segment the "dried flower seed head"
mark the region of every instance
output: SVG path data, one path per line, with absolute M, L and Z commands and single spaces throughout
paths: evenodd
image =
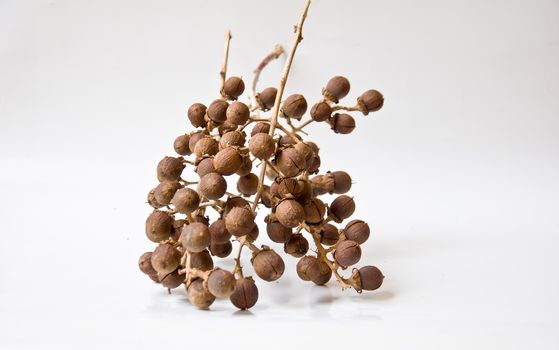
M 228 176 L 233 174 L 238 171 L 242 163 L 242 158 L 239 152 L 236 148 L 230 146 L 223 149 L 216 154 L 213 161 L 215 170 L 219 174 Z
M 303 206 L 305 217 L 305 221 L 310 224 L 315 224 L 320 223 L 323 219 L 326 211 L 326 207 L 322 201 L 318 198 L 314 198 L 309 201 Z
M 254 253 L 252 260 L 252 264 L 256 274 L 261 278 L 266 281 L 270 282 L 279 279 L 282 275 L 284 271 L 285 267 L 284 263 L 282 259 L 275 251 L 265 249 L 258 252 Z
M 252 161 L 248 155 L 244 155 L 243 157 L 242 155 L 242 160 L 241 165 L 237 171 L 236 174 L 240 176 L 245 176 L 251 173 L 252 169 Z
M 190 134 L 189 147 L 191 154 L 192 152 L 193 154 L 196 143 L 201 139 L 207 136 L 207 135 L 201 132 L 195 132 Z
M 212 270 L 214 266 L 213 261 L 210 254 L 207 250 L 202 250 L 204 251 L 194 253 L 190 253 L 191 257 L 191 267 L 202 271 L 207 271 Z
M 284 250 L 286 253 L 298 258 L 305 255 L 309 249 L 309 245 L 308 240 L 304 238 L 302 234 L 293 234 L 290 238 L 284 245 Z
M 331 279 L 332 275 L 332 271 L 326 263 L 322 261 L 319 262 L 320 267 L 319 274 L 315 275 L 311 275 L 311 281 L 317 285 L 323 285 L 325 284 Z
M 368 224 L 361 220 L 352 220 L 345 226 L 344 231 L 345 237 L 350 240 L 354 241 L 359 244 L 362 244 L 368 240 L 370 233 L 370 229 Z
M 337 103 L 350 92 L 350 83 L 348 79 L 342 76 L 335 76 L 329 80 L 326 86 L 323 90 L 323 94 L 327 99 Z
M 243 81 L 240 77 L 232 76 L 225 81 L 223 88 L 223 93 L 231 100 L 235 100 L 240 96 L 241 96 L 244 91 L 245 87 L 245 85 Z
M 242 125 L 246 123 L 249 119 L 250 113 L 249 109 L 247 105 L 241 102 L 236 101 L 231 103 L 227 109 L 226 114 L 227 122 L 236 125 Z
M 180 213 L 189 214 L 196 210 L 200 204 L 200 200 L 199 196 L 197 192 L 189 188 L 185 187 L 177 191 L 171 201 L 174 206 L 176 211 Z
M 338 264 L 344 268 L 356 264 L 360 260 L 361 256 L 361 249 L 358 243 L 350 240 L 345 240 L 338 243 L 334 252 L 334 258 Z
M 222 135 L 220 139 L 219 144 L 220 149 L 223 149 L 229 146 L 233 146 L 240 147 L 244 146 L 246 140 L 246 136 L 243 132 L 235 130 L 234 131 L 230 131 Z
M 219 99 L 213 101 L 208 108 L 206 113 L 209 119 L 218 124 L 224 123 L 227 119 L 226 114 L 227 109 L 229 105 L 226 101 L 220 100 Z
M 342 134 L 349 134 L 355 129 L 356 125 L 354 118 L 351 115 L 343 113 L 335 113 L 330 120 L 330 124 L 332 129 L 335 133 Z
M 215 172 L 204 175 L 201 179 L 198 186 L 198 190 L 203 197 L 213 200 L 216 200 L 222 197 L 225 193 L 227 189 L 227 185 L 226 181 L 223 176 Z
M 230 241 L 231 235 L 227 230 L 225 226 L 225 223 L 223 219 L 219 219 L 215 221 L 209 226 L 209 228 L 211 235 L 211 242 L 214 243 L 225 243 Z
M 160 182 L 167 181 L 177 181 L 180 177 L 185 166 L 183 163 L 181 158 L 170 157 L 166 156 L 158 163 L 157 170 L 157 177 Z
M 352 181 L 351 177 L 350 176 L 347 172 L 343 171 L 336 171 L 331 173 L 332 177 L 333 175 L 334 187 L 333 192 L 337 194 L 342 194 L 346 193 L 351 189 Z
M 275 152 L 275 143 L 273 139 L 269 134 L 261 133 L 257 133 L 250 139 L 249 144 L 249 150 L 252 155 L 258 159 L 265 160 L 271 157 Z
M 277 89 L 274 87 L 270 87 L 266 88 L 256 96 L 257 101 L 264 111 L 271 109 L 274 106 L 277 93 Z
M 276 158 L 275 161 L 277 167 L 282 173 L 285 177 L 294 177 L 300 174 L 304 170 L 306 169 L 306 162 L 303 156 L 294 148 L 290 147 L 291 148 L 286 148 L 281 151 Z
M 166 243 L 158 245 L 154 251 L 151 256 L 151 263 L 153 267 L 157 272 L 159 274 L 165 275 L 170 273 L 179 267 L 181 256 L 180 252 L 170 244 Z
M 310 256 L 303 256 L 298 262 L 296 266 L 296 270 L 298 275 L 302 280 L 306 281 L 310 281 L 314 277 L 318 277 L 321 273 L 320 263 L 316 257 Z
M 251 131 L 251 136 L 253 136 L 259 133 L 263 133 L 268 134 L 270 129 L 270 124 L 266 122 L 257 122 L 254 126 Z
M 222 243 L 211 243 L 209 249 L 212 255 L 216 256 L 220 258 L 224 258 L 230 255 L 233 249 L 232 244 L 229 240 L 228 242 Z
M 253 195 L 257 192 L 258 184 L 258 176 L 252 173 L 247 174 L 249 175 L 239 177 L 237 184 L 237 188 L 240 193 L 246 196 L 249 196 Z
M 355 268 L 349 282 L 359 291 L 362 290 L 372 291 L 378 289 L 382 285 L 384 277 L 381 271 L 377 267 L 373 266 L 365 266 L 357 270 Z
M 304 96 L 299 94 L 293 94 L 286 98 L 282 105 L 281 111 L 283 116 L 286 117 L 298 120 L 304 115 L 307 109 L 307 102 Z
M 345 195 L 340 195 L 331 203 L 330 208 L 330 212 L 336 222 L 340 222 L 349 217 L 354 213 L 355 209 L 355 203 L 352 197 Z
M 197 157 L 201 157 L 205 155 L 215 155 L 219 150 L 219 146 L 217 141 L 213 138 L 209 136 L 206 136 L 201 138 L 201 139 L 197 141 L 194 147 L 194 153 L 195 153 Z
M 253 230 L 256 225 L 254 221 L 255 218 L 252 212 L 248 208 L 244 207 L 233 207 L 225 216 L 225 226 L 228 232 L 237 237 L 244 236 L 248 234 Z
M 158 279 L 159 277 L 160 282 L 164 287 L 169 289 L 173 289 L 177 288 L 183 284 L 185 279 L 185 275 L 183 274 L 179 274 L 178 269 L 168 274 L 158 274 Z
M 154 210 L 148 217 L 146 221 L 146 234 L 149 239 L 154 242 L 157 242 L 165 240 L 169 238 L 173 225 L 174 220 L 172 216 L 166 212 L 158 210 Z
M 151 260 L 152 252 L 144 252 L 140 257 L 138 263 L 139 268 L 144 274 L 149 275 L 153 275 L 157 273 L 157 272 L 153 267 L 151 263 Z
M 312 108 L 310 113 L 311 117 L 314 121 L 321 122 L 328 120 L 332 113 L 332 109 L 328 103 L 326 102 L 319 102 L 315 104 L 314 104 Z
M 223 207 L 223 212 L 221 216 L 226 217 L 231 210 L 232 209 L 236 207 L 245 208 L 249 210 L 250 210 L 250 205 L 244 198 L 237 196 L 233 197 L 231 197 L 227 199 L 224 206 Z
M 230 298 L 231 303 L 236 307 L 242 310 L 248 309 L 254 306 L 258 299 L 258 289 L 254 281 L 251 277 L 245 277 L 237 280 L 234 291 L 231 295 Z
M 215 170 L 213 160 L 215 158 L 211 157 L 205 157 L 199 161 L 196 167 L 196 172 L 199 176 L 200 178 L 207 174 L 211 173 L 216 171 Z
M 218 268 L 210 273 L 208 277 L 207 283 L 209 292 L 218 298 L 225 298 L 230 297 L 233 293 L 235 289 L 236 282 L 235 278 L 231 272 Z
M 384 101 L 383 95 L 379 92 L 375 90 L 368 90 L 361 95 L 357 100 L 358 105 L 362 113 L 366 115 L 370 112 L 375 112 L 381 109 L 383 105 Z
M 276 207 L 276 215 L 279 222 L 283 225 L 287 227 L 292 228 L 297 227 L 304 220 L 305 216 L 304 210 L 302 206 L 295 200 L 291 199 L 287 199 L 280 202 Z
M 173 144 L 174 149 L 177 154 L 184 156 L 190 155 L 192 153 L 189 147 L 190 137 L 188 134 L 183 134 L 185 135 L 181 135 L 176 138 Z
M 166 205 L 170 204 L 172 198 L 177 190 L 179 190 L 182 186 L 178 182 L 174 181 L 163 181 L 155 188 L 154 193 L 154 197 L 157 203 L 162 205 Z
M 187 114 L 189 119 L 191 123 L 194 127 L 204 127 L 208 124 L 207 123 L 204 117 L 205 117 L 206 111 L 207 110 L 206 106 L 200 103 L 195 103 L 189 107 Z
M 340 236 L 339 231 L 336 227 L 331 224 L 326 223 L 322 228 L 319 234 L 320 236 L 320 240 L 322 244 L 330 246 L 336 244 L 338 241 Z
M 202 279 L 196 279 L 188 286 L 187 290 L 187 294 L 190 302 L 195 306 L 201 309 L 206 309 L 216 300 L 215 296 L 210 293 L 206 287 L 205 289 Z
M 181 241 L 184 248 L 190 252 L 200 252 L 206 249 L 210 245 L 211 239 L 211 234 L 207 225 L 197 222 L 195 222 L 188 225 L 184 226 L 181 236 Z
M 292 234 L 292 229 L 283 225 L 279 222 L 268 222 L 266 228 L 267 234 L 271 240 L 277 243 L 285 243 L 291 238 Z

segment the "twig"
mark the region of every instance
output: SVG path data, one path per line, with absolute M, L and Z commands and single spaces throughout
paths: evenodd
M 230 43 L 231 38 L 232 38 L 230 30 L 227 30 L 226 33 L 225 45 L 224 50 L 224 58 L 221 69 L 220 74 L 221 81 L 220 86 L 220 93 L 225 99 L 226 97 L 224 93 L 224 88 L 226 77 L 228 60 Z
M 340 110 L 347 111 L 361 111 L 361 109 L 358 105 L 349 107 L 345 106 L 335 105 L 336 106 L 332 106 L 332 111 L 336 111 Z
M 276 45 L 272 51 L 264 58 L 253 72 L 253 78 L 251 92 L 252 90 L 252 98 L 255 103 L 257 103 L 256 98 L 256 89 L 260 74 L 261 74 L 262 70 L 266 67 L 268 63 L 277 58 L 281 56 L 284 52 L 284 48 L 280 45 Z

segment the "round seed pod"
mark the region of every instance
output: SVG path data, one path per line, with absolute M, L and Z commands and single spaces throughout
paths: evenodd
M 282 135 L 279 140 L 279 145 L 283 147 L 295 145 L 297 142 L 301 140 L 301 138 L 297 135 L 293 135 L 297 138 L 294 138 L 288 135 Z
M 231 103 L 227 109 L 226 114 L 227 122 L 236 125 L 243 125 L 248 121 L 250 114 L 249 107 L 248 109 L 247 105 L 241 102 L 236 101 Z
M 313 152 L 317 155 L 319 154 L 319 147 L 316 145 L 317 144 L 311 141 L 306 141 L 305 143 L 311 148 Z
M 320 236 L 320 240 L 322 244 L 330 246 L 336 244 L 338 241 L 340 236 L 339 231 L 336 227 L 332 225 L 327 223 L 322 228 L 319 234 Z
M 223 91 L 226 96 L 231 100 L 235 100 L 244 92 L 245 86 L 243 81 L 240 77 L 232 76 L 226 80 L 223 87 Z
M 146 221 L 146 234 L 149 239 L 154 242 L 158 242 L 169 238 L 173 225 L 174 220 L 172 216 L 166 212 L 158 210 L 154 210 L 148 217 Z
M 283 116 L 295 119 L 300 120 L 305 113 L 307 109 L 307 102 L 304 96 L 299 94 L 293 94 L 286 98 L 282 105 L 281 110 Z
M 185 214 L 189 214 L 196 210 L 199 206 L 200 200 L 198 193 L 190 188 L 184 187 L 177 191 L 171 201 L 174 206 L 176 211 Z
M 190 137 L 188 134 L 184 134 L 177 137 L 174 141 L 173 146 L 176 153 L 180 155 L 185 156 L 189 155 L 192 153 L 189 147 Z
M 246 236 L 247 240 L 248 240 L 252 243 L 253 242 L 258 238 L 259 234 L 259 229 L 257 225 L 255 224 L 253 228 Z
M 303 207 L 295 200 L 291 199 L 287 199 L 280 202 L 276 207 L 276 215 L 279 222 L 283 225 L 287 227 L 292 228 L 296 227 L 303 221 L 305 217 L 305 213 Z
M 239 177 L 237 184 L 237 188 L 239 192 L 246 196 L 250 196 L 256 193 L 257 191 L 259 181 L 258 180 L 258 176 L 252 173 L 247 174 L 249 175 Z
M 335 188 L 333 175 L 330 172 L 325 175 L 320 175 L 316 176 L 311 179 L 311 187 L 312 185 L 314 195 L 317 196 L 322 195 L 328 193 L 333 193 Z
M 335 76 L 329 80 L 326 86 L 323 90 L 323 95 L 328 99 L 336 103 L 348 94 L 350 90 L 350 83 L 348 79 L 342 76 Z
M 163 286 L 163 287 L 167 288 L 172 289 L 178 288 L 180 285 L 184 283 L 185 275 L 183 274 L 179 274 L 179 270 L 177 268 L 176 270 L 172 272 L 165 275 L 159 274 L 158 276 L 159 280 Z
M 307 171 L 312 174 L 314 174 L 318 173 L 321 164 L 321 160 L 320 156 L 316 155 L 314 155 L 307 164 Z
M 350 240 L 345 240 L 338 243 L 334 252 L 334 258 L 338 264 L 344 268 L 356 264 L 360 260 L 361 256 L 361 249 L 358 243 Z
M 300 174 L 304 170 L 306 169 L 306 162 L 302 155 L 294 148 L 290 147 L 282 150 L 276 157 L 275 162 L 277 167 L 282 173 L 285 177 L 294 177 Z
M 230 241 L 223 243 L 211 243 L 209 249 L 212 255 L 222 258 L 228 257 L 231 254 L 232 250 L 232 244 Z
M 262 190 L 261 196 L 261 200 L 265 207 L 270 208 L 273 206 L 273 199 L 271 194 L 270 193 L 270 187 L 266 185 L 263 185 Z
M 200 139 L 209 136 L 201 132 L 195 132 L 191 134 L 190 133 L 189 148 L 192 154 L 193 153 L 196 144 Z
M 210 254 L 207 250 L 203 250 L 203 251 L 195 253 L 191 253 L 191 266 L 202 271 L 207 271 L 212 270 L 214 266 L 213 261 Z
M 217 129 L 220 136 L 224 135 L 224 134 L 229 132 L 234 131 L 238 128 L 238 125 L 225 121 L 225 122 L 220 125 L 219 125 Z
M 249 144 L 249 150 L 252 155 L 257 158 L 263 160 L 270 158 L 274 154 L 275 150 L 275 143 L 273 139 L 269 134 L 261 133 L 257 133 L 250 139 Z
M 187 289 L 187 294 L 190 302 L 195 306 L 201 309 L 206 309 L 216 300 L 215 296 L 210 293 L 204 286 L 202 279 L 195 279 L 190 285 Z
M 299 191 L 296 195 L 296 198 L 299 203 L 306 203 L 312 199 L 313 198 L 313 194 L 312 187 L 309 181 L 303 179 L 299 179 L 298 181 L 298 185 Z
M 237 237 L 244 236 L 248 234 L 253 230 L 256 225 L 254 221 L 255 218 L 252 212 L 248 208 L 244 207 L 233 207 L 225 216 L 225 226 L 228 232 Z
M 326 210 L 324 203 L 318 198 L 314 198 L 309 201 L 303 206 L 305 218 L 305 221 L 310 224 L 315 224 L 319 223 L 323 220 Z
M 154 251 L 151 256 L 151 263 L 153 267 L 157 272 L 159 274 L 165 275 L 170 273 L 179 267 L 181 256 L 180 252 L 170 244 L 164 243 L 166 244 L 159 244 Z
M 355 129 L 356 125 L 354 118 L 351 115 L 343 113 L 335 113 L 330 120 L 331 128 L 335 133 L 342 134 L 349 134 Z
M 245 310 L 250 308 L 254 306 L 258 299 L 258 289 L 254 281 L 251 277 L 245 277 L 237 280 L 234 291 L 230 296 L 230 300 L 233 305 L 241 310 Z
M 252 162 L 249 156 L 242 156 L 242 161 L 241 165 L 237 171 L 236 174 L 240 176 L 245 176 L 251 173 L 252 167 Z
M 366 115 L 370 112 L 375 112 L 381 109 L 383 105 L 384 101 L 383 95 L 379 92 L 375 90 L 368 90 L 361 95 L 357 100 L 358 105 L 362 113 Z
M 231 235 L 227 230 L 225 227 L 225 223 L 223 219 L 219 219 L 215 221 L 209 226 L 209 228 L 211 236 L 211 242 L 213 243 L 217 243 L 222 244 L 230 241 Z
M 336 222 L 340 222 L 349 217 L 354 213 L 355 209 L 355 203 L 352 197 L 345 195 L 340 195 L 331 203 L 330 208 L 330 212 L 333 216 L 333 217 Z
M 187 114 L 189 119 L 191 123 L 194 127 L 204 127 L 208 124 L 207 123 L 204 117 L 205 117 L 206 111 L 207 110 L 206 106 L 200 103 L 193 103 L 189 108 Z
M 235 130 L 234 131 L 230 131 L 222 135 L 219 142 L 220 149 L 223 149 L 229 146 L 235 146 L 240 147 L 244 146 L 245 142 L 246 136 L 243 132 Z
M 208 108 L 206 113 L 207 113 L 208 118 L 215 122 L 215 123 L 220 124 L 226 121 L 227 117 L 226 116 L 226 112 L 229 105 L 226 101 L 220 100 L 219 99 L 213 101 Z
M 234 196 L 236 197 L 229 197 L 226 201 L 224 207 L 223 205 L 223 210 L 222 217 L 226 217 L 231 210 L 232 209 L 236 207 L 245 208 L 249 210 L 251 208 L 249 203 L 243 198 L 239 196 Z
M 314 153 L 311 147 L 304 142 L 298 142 L 292 147 L 295 149 L 302 155 L 305 160 L 306 164 L 314 154 Z
M 258 94 L 257 94 L 256 98 L 259 104 L 262 108 L 264 110 L 268 110 L 272 108 L 274 106 L 277 93 L 277 89 L 274 87 L 268 87 Z
M 333 192 L 337 194 L 343 194 L 348 192 L 351 188 L 352 184 L 352 180 L 350 176 L 347 172 L 343 171 L 336 171 L 331 173 L 333 177 L 334 183 L 334 187 Z
M 310 113 L 311 117 L 314 121 L 321 122 L 328 120 L 332 113 L 332 109 L 328 103 L 324 102 L 319 102 L 315 104 L 314 104 L 312 108 Z
M 184 219 L 174 220 L 173 227 L 171 233 L 170 238 L 177 242 L 180 238 L 184 225 L 188 224 L 187 220 Z
M 181 241 L 184 248 L 190 252 L 200 252 L 206 249 L 210 245 L 211 239 L 211 234 L 207 225 L 199 222 L 194 222 L 184 226 L 181 236 Z
M 196 223 L 194 222 L 205 224 L 203 225 L 209 226 L 209 218 L 206 216 L 201 215 L 203 214 L 196 214 L 190 218 L 190 223 Z
M 201 157 L 205 155 L 211 155 L 209 156 L 215 155 L 219 150 L 219 146 L 217 141 L 213 138 L 209 136 L 206 136 L 197 141 L 194 147 L 194 152 L 196 156 Z
M 296 270 L 298 275 L 302 280 L 307 281 L 311 281 L 312 277 L 316 277 L 320 275 L 320 264 L 317 258 L 312 256 L 303 256 L 298 262 L 296 266 Z
M 154 193 L 154 197 L 157 203 L 161 205 L 168 205 L 176 192 L 182 187 L 178 182 L 174 181 L 163 181 L 155 188 Z
M 144 274 L 149 275 L 153 275 L 157 273 L 157 272 L 153 267 L 151 263 L 151 260 L 152 252 L 144 252 L 140 257 L 138 261 L 138 264 L 139 268 Z
M 180 177 L 185 166 L 180 158 L 169 157 L 167 156 L 162 159 L 158 164 L 157 169 L 157 177 L 160 182 L 167 181 L 177 181 Z
M 254 254 L 251 261 L 256 274 L 261 278 L 266 281 L 270 282 L 279 279 L 282 275 L 284 271 L 285 267 L 284 263 L 282 259 L 275 251 L 271 250 L 262 250 Z
M 373 266 L 365 266 L 359 269 L 355 269 L 351 277 L 351 280 L 355 281 L 359 289 L 371 291 L 378 289 L 382 285 L 384 277 L 381 271 L 377 267 Z
M 235 290 L 236 282 L 234 275 L 230 272 L 222 269 L 221 268 L 217 268 L 210 273 L 207 281 L 208 289 L 210 293 L 218 298 L 226 298 L 231 296 Z
M 366 242 L 369 237 L 370 233 L 370 229 L 368 224 L 361 220 L 352 220 L 345 226 L 344 231 L 345 237 L 350 240 L 354 241 L 359 244 Z
M 274 188 L 273 190 L 276 196 L 280 197 L 278 198 L 296 197 L 300 190 L 297 179 L 293 178 L 278 178 L 273 184 Z
M 216 200 L 222 197 L 225 193 L 227 189 L 227 185 L 226 181 L 223 176 L 215 172 L 204 175 L 201 179 L 198 186 L 199 193 L 204 197 L 212 200 Z
M 147 202 L 152 208 L 157 209 L 163 207 L 163 205 L 162 205 L 156 201 L 155 196 L 155 188 L 149 191 L 147 198 Z
M 298 258 L 305 255 L 309 249 L 309 245 L 308 240 L 304 238 L 302 234 L 293 234 L 290 238 L 284 245 L 284 251 L 288 254 Z
M 237 149 L 233 147 L 226 147 L 220 151 L 216 154 L 213 160 L 215 171 L 220 174 L 228 176 L 234 174 L 240 167 L 242 163 L 242 158 Z
M 324 262 L 323 261 L 319 261 L 320 269 L 318 274 L 316 275 L 311 275 L 311 281 L 317 285 L 323 285 L 327 283 L 331 278 L 332 276 L 332 272 L 328 265 Z
M 266 228 L 267 234 L 271 240 L 277 243 L 283 243 L 288 242 L 292 235 L 292 229 L 285 226 L 278 222 L 268 222 Z
M 270 126 L 270 124 L 265 122 L 257 122 L 254 126 L 251 131 L 251 136 L 253 136 L 259 133 L 262 133 L 269 134 Z
M 206 157 L 199 161 L 196 168 L 196 172 L 199 176 L 200 178 L 207 174 L 211 173 L 216 171 L 215 170 L 213 160 L 215 158 L 211 157 Z

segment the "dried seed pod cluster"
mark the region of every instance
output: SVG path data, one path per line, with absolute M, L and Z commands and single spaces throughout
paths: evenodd
M 347 194 L 352 188 L 352 178 L 344 171 L 320 172 L 321 157 L 319 147 L 307 138 L 302 129 L 311 123 L 326 123 L 337 134 L 349 134 L 356 128 L 355 118 L 347 113 L 357 111 L 365 115 L 379 110 L 383 104 L 382 94 L 375 90 L 367 90 L 358 97 L 355 106 L 346 107 L 338 103 L 349 94 L 351 85 L 347 77 L 337 76 L 330 79 L 322 90 L 323 99 L 314 103 L 309 110 L 306 98 L 300 94 L 293 94 L 283 99 L 283 92 L 294 50 L 288 60 L 289 64 L 278 88 L 268 87 L 256 93 L 257 73 L 253 85 L 251 103 L 241 102 L 246 83 L 239 77 L 225 78 L 230 37 L 228 32 L 219 98 L 207 104 L 195 102 L 187 110 L 187 117 L 194 130 L 178 136 L 172 144 L 177 156 L 166 156 L 157 164 L 156 173 L 159 184 L 149 191 L 147 201 L 152 208 L 145 225 L 147 238 L 157 244 L 153 251 L 141 254 L 138 265 L 143 273 L 170 290 L 184 285 L 191 303 L 200 308 L 207 308 L 218 298 L 228 298 L 236 308 L 249 309 L 257 303 L 259 293 L 254 278 L 245 276 L 241 262 L 241 251 L 245 246 L 253 252 L 250 263 L 256 276 L 265 281 L 277 281 L 285 271 L 284 258 L 279 254 L 281 250 L 297 260 L 296 273 L 302 279 L 322 286 L 334 276 L 343 288 L 353 288 L 357 291 L 378 289 L 383 282 L 383 274 L 374 266 L 355 268 L 350 277 L 343 277 L 340 271 L 359 263 L 362 254 L 361 247 L 370 237 L 370 226 L 363 220 L 346 221 L 355 211 L 354 198 Z M 259 227 L 255 221 L 257 210 L 266 210 L 264 230 L 275 246 L 257 246 Z M 235 266 L 230 270 L 215 265 L 216 260 L 232 255 L 234 242 L 236 247 Z M 299 43 L 308 3 L 297 29 L 296 47 Z M 256 68 L 258 74 L 270 60 L 270 55 Z M 322 196 L 335 195 L 331 202 Z

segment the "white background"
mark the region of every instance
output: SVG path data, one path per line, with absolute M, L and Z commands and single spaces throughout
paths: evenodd
M 217 98 L 224 30 L 232 29 L 230 73 L 249 78 L 258 61 L 278 42 L 289 48 L 303 1 L 0 1 L 0 349 L 38 348 L 71 349 L 229 347 L 284 349 L 305 347 L 403 349 L 559 349 L 559 156 L 559 4 L 556 0 L 520 1 L 455 0 L 451 1 L 314 1 L 287 87 L 287 93 L 302 92 L 313 103 L 329 77 L 343 73 L 353 82 L 348 104 L 361 92 L 372 87 L 386 94 L 385 109 L 367 117 L 356 115 L 358 127 L 351 136 L 335 135 L 324 125 L 311 125 L 311 139 L 320 144 L 324 170 L 344 169 L 352 174 L 358 208 L 355 216 L 367 220 L 374 229 L 362 262 L 379 266 L 387 277 L 379 291 L 356 296 L 353 291 L 341 292 L 335 282 L 322 289 L 297 280 L 290 257 L 287 272 L 278 284 L 259 281 L 260 301 L 249 313 L 239 313 L 226 301 L 217 302 L 210 312 L 193 309 L 182 291 L 169 295 L 138 272 L 136 262 L 140 253 L 153 247 L 144 235 L 144 221 L 149 211 L 144 196 L 156 184 L 155 167 L 161 156 L 172 154 L 172 139 L 189 128 L 184 112 L 190 103 Z M 262 73 L 261 86 L 277 84 L 285 56 Z

